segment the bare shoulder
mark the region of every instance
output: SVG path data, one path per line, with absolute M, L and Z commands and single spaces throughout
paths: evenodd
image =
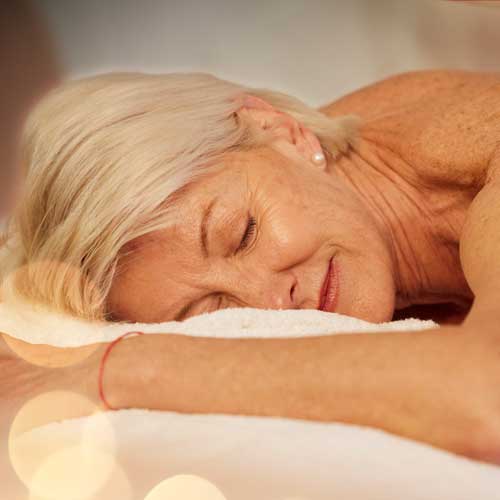
M 426 99 L 431 99 L 438 94 L 459 90 L 467 86 L 485 85 L 498 83 L 500 74 L 489 73 L 479 73 L 457 70 L 426 70 L 408 72 L 397 74 L 358 89 L 320 108 L 321 111 L 330 116 L 335 116 L 354 113 L 365 119 L 373 119 L 404 106 Z
M 426 97 L 416 101 L 404 118 L 405 123 L 401 130 L 401 143 L 406 150 L 406 156 L 411 164 L 425 165 L 426 173 L 431 179 L 441 180 L 445 179 L 463 185 L 483 186 L 498 150 L 500 142 L 500 73 L 474 73 L 462 72 L 451 79 L 448 85 L 434 90 Z
M 365 133 L 368 137 L 386 142 L 388 147 L 397 152 L 425 177 L 433 181 L 449 180 L 462 185 L 482 185 L 500 144 L 500 73 L 487 73 L 443 70 L 414 72 L 397 75 L 359 90 L 322 109 L 326 113 L 333 116 L 348 113 L 358 114 L 363 120 Z

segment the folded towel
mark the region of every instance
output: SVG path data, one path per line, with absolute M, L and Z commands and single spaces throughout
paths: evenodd
M 314 310 L 262 310 L 246 308 L 232 308 L 193 317 L 181 322 L 169 322 L 154 324 L 89 322 L 66 315 L 49 312 L 38 306 L 0 304 L 0 331 L 33 344 L 46 344 L 62 347 L 71 347 L 98 342 L 109 342 L 129 331 L 141 331 L 147 333 L 173 333 L 209 337 L 252 337 L 256 338 L 271 337 L 296 337 L 340 333 L 407 330 L 419 330 L 438 326 L 433 322 L 413 319 L 377 324 L 370 323 L 351 317 Z
M 177 474 L 196 474 L 215 483 L 229 500 L 283 500 L 288 499 L 329 500 L 333 498 L 359 500 L 467 500 L 479 498 L 500 500 L 500 468 L 483 464 L 373 429 L 337 423 L 300 422 L 286 419 L 214 415 L 188 415 L 140 410 L 126 410 L 65 421 L 36 428 L 19 436 L 12 449 L 34 462 L 29 466 L 42 471 L 48 468 L 56 456 L 67 461 L 78 443 L 88 443 L 94 435 L 98 448 L 111 453 L 113 467 L 106 471 L 97 463 L 95 474 L 105 482 L 92 496 L 92 500 L 114 499 L 141 500 L 159 481 Z M 373 324 L 340 315 L 311 310 L 299 311 L 278 311 L 243 309 L 230 309 L 191 318 L 185 321 L 156 324 L 120 324 L 90 323 L 59 314 L 49 313 L 37 307 L 15 307 L 0 304 L 0 330 L 31 343 L 44 343 L 64 347 L 111 340 L 128 331 L 139 330 L 152 333 L 170 332 L 188 335 L 222 337 L 291 337 L 337 333 L 424 329 L 436 327 L 435 322 L 410 320 L 379 324 Z M 10 474 L 1 486 L 8 498 L 21 498 L 19 482 Z M 85 463 L 87 474 L 94 474 L 94 470 Z M 10 470 L 6 465 L 2 466 L 0 458 L 0 470 Z

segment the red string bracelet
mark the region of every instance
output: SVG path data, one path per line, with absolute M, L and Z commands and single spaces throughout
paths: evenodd
M 102 358 L 100 363 L 98 379 L 99 395 L 101 400 L 103 404 L 107 410 L 116 410 L 116 408 L 112 407 L 107 400 L 104 393 L 103 383 L 104 375 L 104 370 L 105 364 L 114 346 L 119 342 L 125 338 L 132 335 L 144 335 L 144 333 L 138 331 L 128 332 L 120 336 L 110 343 L 107 347 Z

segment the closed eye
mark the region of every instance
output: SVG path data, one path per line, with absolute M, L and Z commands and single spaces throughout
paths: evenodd
M 236 253 L 241 251 L 245 249 L 251 241 L 256 231 L 256 222 L 255 217 L 249 216 L 247 224 L 243 235 L 237 250 Z

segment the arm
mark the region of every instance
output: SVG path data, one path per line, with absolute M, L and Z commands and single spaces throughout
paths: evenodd
M 169 335 L 155 335 L 135 337 L 117 344 L 106 367 L 105 385 L 106 394 L 112 405 L 120 408 L 137 407 L 195 413 L 219 413 L 278 416 L 326 421 L 339 421 L 374 427 L 484 460 L 497 461 L 498 430 L 494 426 L 494 408 L 500 401 L 496 382 L 500 364 L 500 355 L 455 326 L 432 331 L 329 336 L 291 339 L 211 339 Z M 39 369 L 19 360 L 18 373 L 46 370 L 44 385 L 34 388 L 39 392 L 60 389 L 76 390 L 98 403 L 97 379 L 99 363 L 105 346 L 101 345 L 81 364 L 59 369 Z
M 463 270 L 470 286 L 475 295 L 475 301 L 467 319 L 466 323 L 473 326 L 488 323 L 496 326 L 500 317 L 500 177 L 498 171 L 500 164 L 500 153 L 491 160 L 488 172 L 488 180 L 483 188 L 473 201 L 468 212 L 460 243 L 460 253 Z

